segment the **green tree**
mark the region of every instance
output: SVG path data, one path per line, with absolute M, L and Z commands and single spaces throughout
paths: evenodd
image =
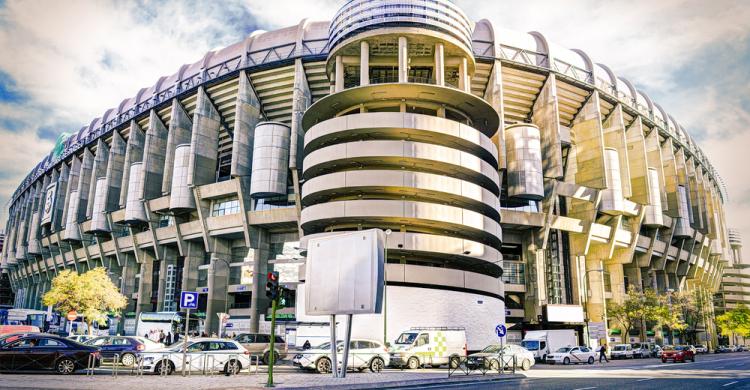
M 615 302 L 608 305 L 607 312 L 608 317 L 620 325 L 623 329 L 625 337 L 627 337 L 636 324 L 641 324 L 641 340 L 645 340 L 645 323 L 648 321 L 654 321 L 658 319 L 660 303 L 659 298 L 653 290 L 647 289 L 643 291 L 631 286 L 628 290 L 623 302 L 619 303 Z
M 716 323 L 719 328 L 722 335 L 732 336 L 734 340 L 733 343 L 736 344 L 736 336 L 750 337 L 750 308 L 741 303 L 739 306 L 724 313 L 716 317 Z
M 43 304 L 53 306 L 63 315 L 75 309 L 83 317 L 88 326 L 90 335 L 93 330 L 92 324 L 95 321 L 102 325 L 106 320 L 108 312 L 117 312 L 126 306 L 127 298 L 120 293 L 118 288 L 114 285 L 103 267 L 97 267 L 83 274 L 79 274 L 70 270 L 61 271 L 53 280 L 51 288 L 43 297 Z

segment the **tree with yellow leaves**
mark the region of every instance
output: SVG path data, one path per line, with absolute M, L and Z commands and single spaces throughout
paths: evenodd
M 103 325 L 107 319 L 107 313 L 119 311 L 127 305 L 127 298 L 120 293 L 118 288 L 114 285 L 103 267 L 97 267 L 83 274 L 78 274 L 74 271 L 66 270 L 59 273 L 52 281 L 51 289 L 43 297 L 43 304 L 52 306 L 63 315 L 73 310 L 82 315 L 88 327 L 90 336 L 93 330 L 92 325 L 94 321 Z

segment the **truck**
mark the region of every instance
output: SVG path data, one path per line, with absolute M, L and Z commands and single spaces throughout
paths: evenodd
M 409 330 L 403 331 L 390 348 L 390 365 L 396 367 L 414 369 L 428 365 L 434 368 L 447 364 L 452 368 L 457 368 L 463 358 L 467 357 L 467 348 L 466 333 L 464 328 L 443 327 L 414 327 Z
M 575 329 L 559 329 L 557 330 L 546 330 L 528 331 L 521 343 L 521 346 L 533 353 L 535 357 L 535 359 L 542 362 L 546 360 L 546 355 L 556 351 L 562 347 L 571 347 L 577 345 L 578 338 Z

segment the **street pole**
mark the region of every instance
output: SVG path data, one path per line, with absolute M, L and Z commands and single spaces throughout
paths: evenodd
M 270 343 L 270 349 L 268 367 L 268 378 L 266 387 L 274 387 L 273 380 L 273 369 L 275 357 L 275 335 L 276 315 L 278 296 L 272 300 L 272 313 Z
M 185 324 L 183 340 L 182 366 L 182 376 L 184 377 L 186 374 L 186 353 L 188 338 L 188 332 L 190 317 L 190 310 L 189 308 L 185 310 L 187 310 Z
M 387 335 L 387 266 L 388 244 L 388 237 L 392 232 L 389 228 L 385 232 L 385 237 L 384 260 L 384 264 L 383 299 L 383 316 L 384 320 L 383 325 L 384 329 L 383 338 L 383 343 L 384 347 L 388 348 Z

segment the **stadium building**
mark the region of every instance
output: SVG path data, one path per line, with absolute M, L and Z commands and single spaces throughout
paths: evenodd
M 586 332 L 585 322 L 607 324 L 606 304 L 621 300 L 629 286 L 682 291 L 702 286 L 716 292 L 731 252 L 723 207 L 726 197 L 720 177 L 685 129 L 648 95 L 582 51 L 561 48 L 539 32 L 512 32 L 486 20 L 472 21 L 449 0 L 348 0 L 330 21 L 309 21 L 271 32 L 258 31 L 156 81 L 75 132 L 61 137 L 56 148 L 29 173 L 12 196 L 1 267 L 10 275 L 18 307 L 41 308 L 40 298 L 60 270 L 106 267 L 129 300 L 125 321 L 143 312 L 175 311 L 180 291 L 201 291 L 200 311 L 209 332 L 218 330 L 217 312 L 229 311 L 236 330 L 268 330 L 269 305 L 263 292 L 266 271 L 280 270 L 283 283 L 297 293 L 278 314 L 291 328 L 311 320 L 304 313 L 304 248 L 309 237 L 368 228 L 392 229 L 387 239 L 387 336 L 392 341 L 402 329 L 414 326 L 458 326 L 466 328 L 470 350 L 496 340 L 495 325 L 504 322 L 512 326 L 508 341 L 518 341 L 524 329 L 571 327 Z M 368 328 L 374 338 L 383 332 L 381 319 Z

